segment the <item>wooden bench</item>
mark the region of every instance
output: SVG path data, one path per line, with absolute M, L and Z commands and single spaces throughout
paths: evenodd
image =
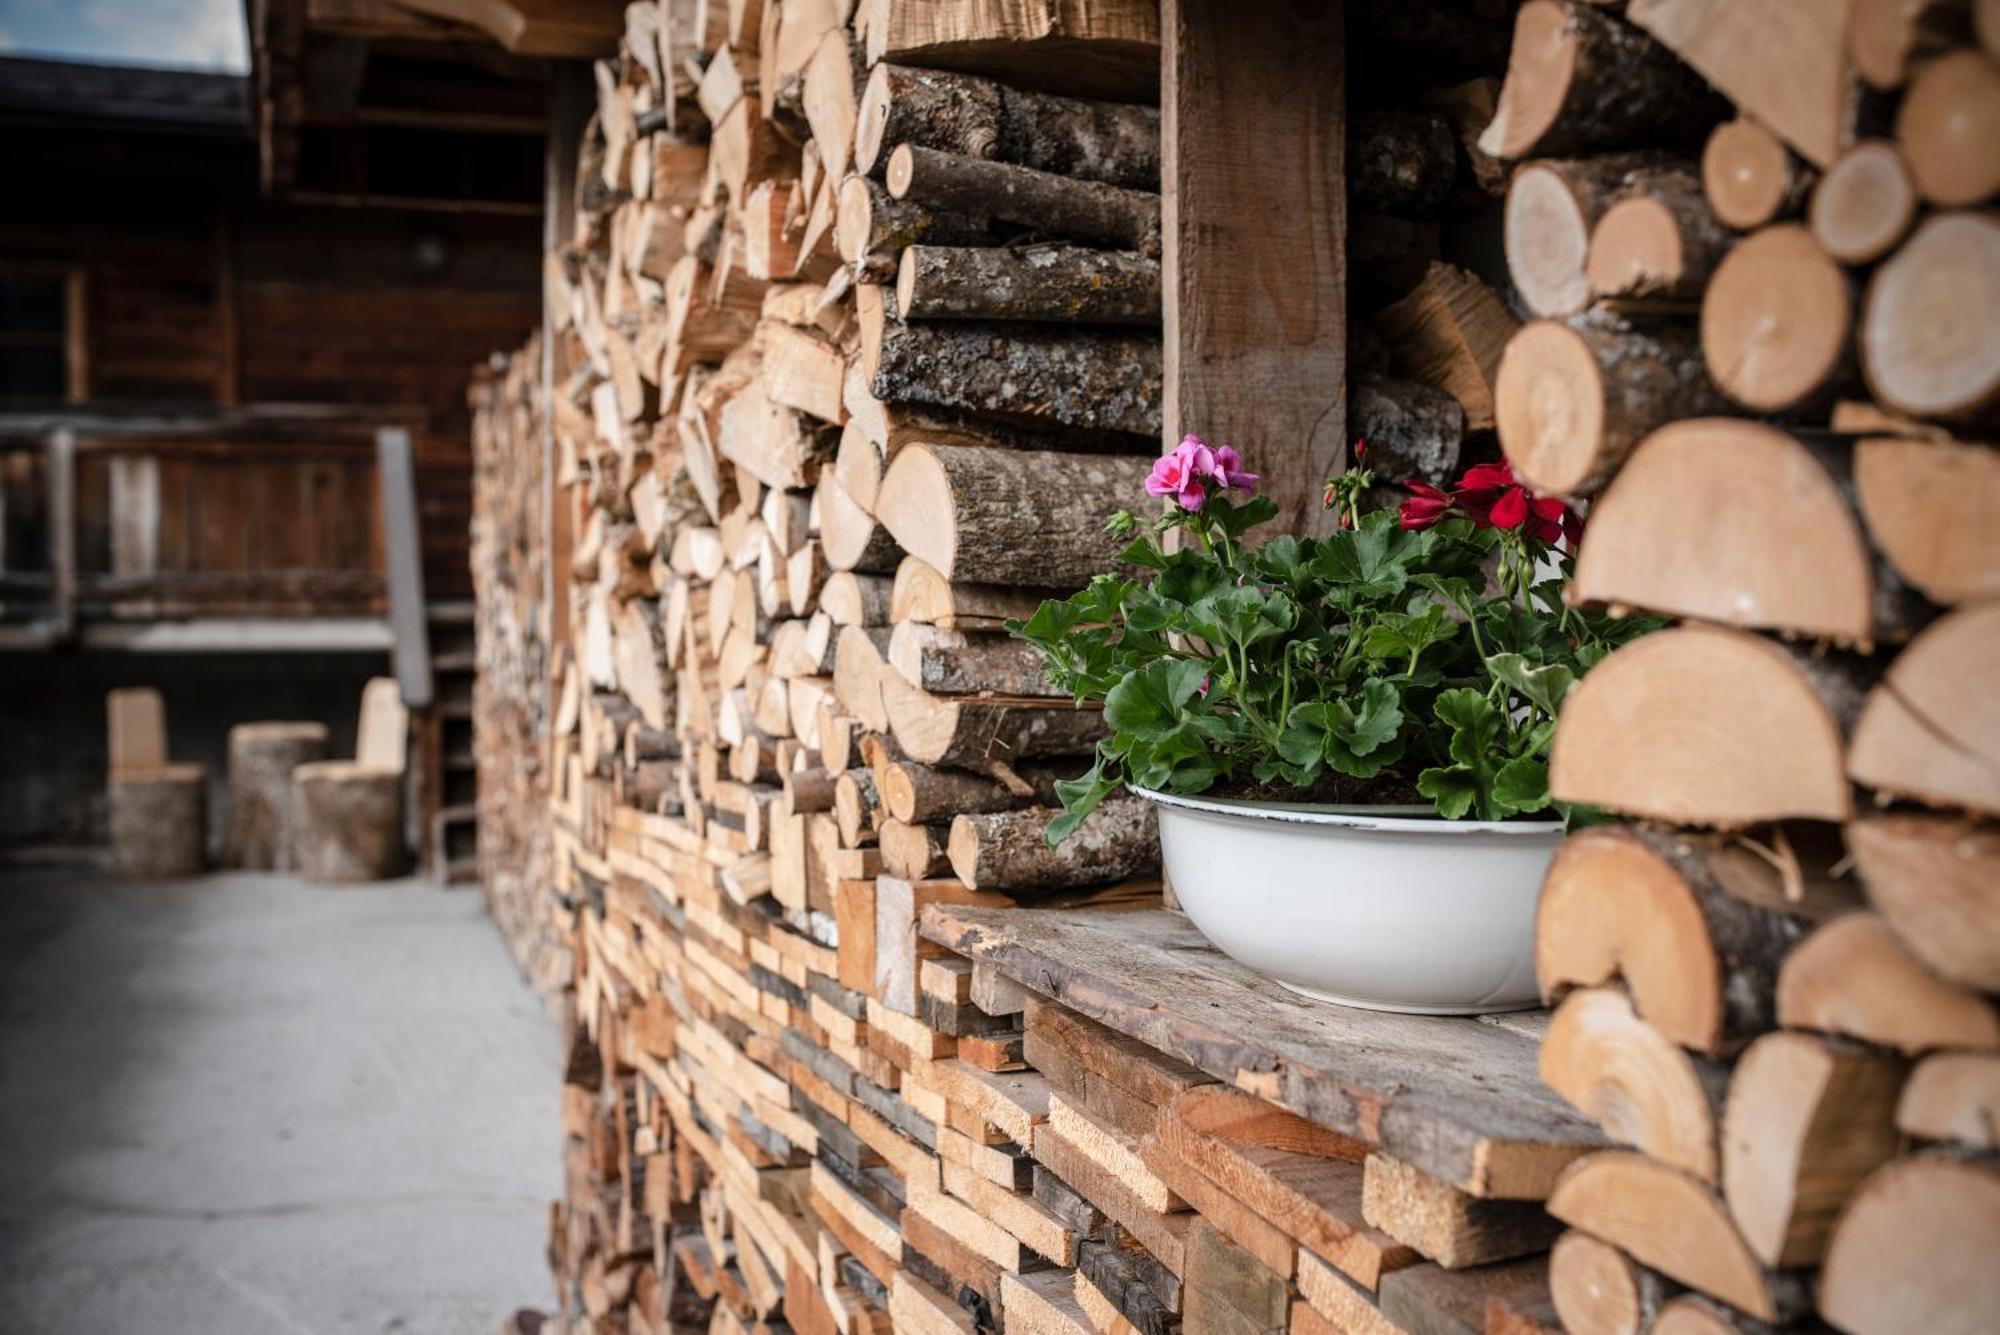
M 354 882 L 387 879 L 404 873 L 409 858 L 403 829 L 403 791 L 407 762 L 408 713 L 394 678 L 374 678 L 364 688 L 354 760 L 320 760 L 298 766 L 292 774 L 292 864 L 305 879 L 322 882 Z

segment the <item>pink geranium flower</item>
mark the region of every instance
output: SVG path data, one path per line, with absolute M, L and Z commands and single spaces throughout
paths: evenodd
M 1243 460 L 1233 446 L 1224 444 L 1214 448 L 1214 457 L 1221 478 L 1227 487 L 1247 492 L 1253 491 L 1259 480 L 1260 475 L 1246 471 L 1242 468 Z
M 1192 512 L 1201 510 L 1207 498 L 1207 484 L 1212 481 L 1227 485 L 1213 451 L 1197 437 L 1190 435 L 1172 450 L 1157 460 L 1145 483 L 1145 490 L 1152 495 L 1173 497 L 1183 509 Z

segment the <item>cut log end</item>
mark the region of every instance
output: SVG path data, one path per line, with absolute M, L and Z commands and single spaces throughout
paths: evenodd
M 1715 1107 L 1721 1079 L 1701 1070 L 1679 1047 L 1634 1013 L 1630 999 L 1618 988 L 1585 988 L 1571 993 L 1558 1008 L 1538 1052 L 1542 1081 L 1595 1122 L 1617 1143 L 1633 1146 L 1708 1183 L 1719 1180 Z
M 1855 145 L 1831 165 L 1812 192 L 1808 217 L 1813 236 L 1830 257 L 1847 264 L 1870 264 L 1890 252 L 1913 224 L 1917 210 L 1917 196 L 1912 177 L 1893 143 L 1877 140 Z
M 1754 121 L 1740 119 L 1719 126 L 1708 139 L 1702 158 L 1703 189 L 1717 220 L 1741 232 L 1759 228 L 1785 215 L 1798 199 L 1802 172 L 1778 137 Z
M 1930 204 L 1946 208 L 1978 204 L 2000 191 L 2000 66 L 1978 50 L 1958 50 L 1928 63 L 1915 76 L 1897 114 L 1896 136 L 1918 191 Z
M 1876 398 L 1888 408 L 1917 417 L 1956 418 L 1978 416 L 2000 399 L 2000 220 L 1976 213 L 1941 213 L 1927 218 L 1898 250 L 1877 269 L 1870 282 L 1859 338 L 1863 367 Z
M 1554 165 L 1536 162 L 1519 170 L 1511 183 L 1504 207 L 1503 230 L 1507 263 L 1516 288 L 1531 311 L 1546 317 L 1579 313 L 1588 303 L 1590 294 L 1587 270 L 1590 232 L 1596 218 Z
M 1843 1215 L 1826 1258 L 1820 1284 L 1819 1309 L 1831 1323 L 1851 1335 L 1901 1335 L 1910 1331 L 1972 1332 L 1989 1326 L 1991 1314 L 2000 1310 L 2000 1268 L 1993 1264 L 1993 1239 L 2000 1234 L 2000 1174 L 1991 1163 L 1918 1155 L 1883 1167 L 1862 1184 Z
M 1756 411 L 1775 413 L 1795 409 L 1829 389 L 1847 361 L 1853 302 L 1848 279 L 1805 227 L 1788 224 L 1768 228 L 1743 241 L 1722 261 L 1707 290 L 1701 309 L 1701 341 L 1710 377 L 1730 398 Z
M 1788 956 L 1779 974 L 1777 997 L 1778 1021 L 1787 1027 L 1852 1037 L 1912 1055 L 1943 1048 L 1984 1051 L 2000 1050 L 2000 1015 L 1987 999 L 1930 974 L 1896 939 L 1877 914 L 1863 912 L 1843 916 L 1821 926 Z

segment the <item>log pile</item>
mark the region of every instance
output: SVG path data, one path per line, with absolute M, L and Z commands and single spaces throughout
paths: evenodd
M 631 4 L 621 54 L 601 64 L 565 243 L 548 256 L 549 344 L 519 354 L 482 389 L 482 612 L 500 632 L 490 658 L 513 691 L 548 673 L 547 710 L 508 720 L 492 784 L 510 825 L 546 774 L 553 902 L 506 899 L 523 940 L 554 926 L 575 1024 L 565 1076 L 566 1194 L 552 1214 L 550 1257 L 570 1330 L 863 1331 L 881 1329 L 1168 1335 L 1174 1328 L 1393 1329 L 1388 1312 L 1537 1308 L 1549 1232 L 1532 1187 L 1454 1184 L 1196 1072 L 922 936 L 927 908 L 1020 905 L 1120 913 L 1161 903 L 1151 809 L 1111 800 L 1057 851 L 1042 840 L 1058 781 L 1083 769 L 1103 725 L 1053 691 L 1004 623 L 1114 566 L 1105 520 L 1137 502 L 1161 433 L 1159 31 L 1152 4 Z M 1436 248 L 1363 313 L 1381 344 L 1376 469 L 1385 480 L 1451 472 L 1467 427 L 1490 431 L 1492 370 L 1512 321 L 1494 293 Z M 1366 187 L 1385 229 L 1431 237 L 1450 202 L 1495 188 L 1466 146 L 1465 111 L 1441 92 L 1440 109 L 1390 106 L 1354 133 L 1373 147 Z M 540 555 L 527 528 L 541 432 L 553 438 L 554 544 Z M 1505 31 L 1492 21 L 1453 79 L 1499 74 Z M 1356 35 L 1423 60 L 1422 34 Z M 544 559 L 560 606 L 533 613 Z
M 2000 1297 L 1990 1259 L 2000 1241 L 2000 1175 L 1991 1116 L 2000 1079 L 2000 730 L 1991 655 L 2000 650 L 1999 456 L 1988 442 L 2000 388 L 2000 235 L 1985 208 L 2000 187 L 2000 139 L 1963 137 L 1995 109 L 2000 70 L 1964 4 L 1845 3 L 1732 6 L 1652 0 L 1616 7 L 1533 0 L 1520 8 L 1509 72 L 1482 146 L 1509 163 L 1506 258 L 1528 322 L 1507 342 L 1494 387 L 1499 440 L 1520 477 L 1590 507 L 1570 596 L 1579 603 L 1662 615 L 1680 624 L 1619 649 L 1582 679 L 1563 709 L 1550 767 L 1554 795 L 1623 818 L 1572 835 L 1547 876 L 1537 926 L 1538 975 L 1555 1011 L 1541 1049 L 1542 1078 L 1621 1147 L 1578 1160 L 1556 1184 L 1547 1208 L 1567 1229 L 1551 1254 L 1551 1299 L 1568 1333 L 1835 1328 L 1852 1334 L 1989 1328 Z

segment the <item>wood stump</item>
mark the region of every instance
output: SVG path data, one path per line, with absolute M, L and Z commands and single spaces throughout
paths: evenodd
M 203 869 L 205 836 L 204 802 L 205 772 L 200 765 L 184 764 L 127 772 L 109 784 L 109 821 L 114 871 L 121 877 L 153 879 L 196 875 Z
M 402 774 L 346 761 L 327 761 L 299 766 L 293 777 L 292 863 L 304 879 L 322 882 L 355 882 L 387 879 L 402 874 L 407 866 L 402 824 Z
M 288 865 L 288 814 L 292 797 L 292 773 L 299 765 L 324 759 L 327 748 L 327 729 L 322 723 L 294 721 L 244 724 L 233 727 L 229 735 L 229 817 L 225 861 L 228 866 L 247 869 L 278 869 Z

